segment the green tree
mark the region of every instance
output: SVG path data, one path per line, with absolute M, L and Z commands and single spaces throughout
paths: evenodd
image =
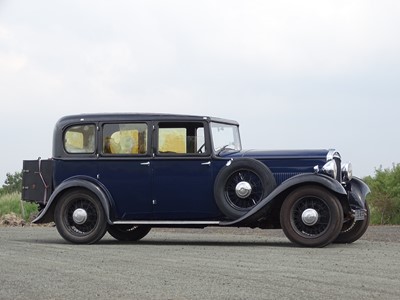
M 6 178 L 5 182 L 2 187 L 2 193 L 5 194 L 9 194 L 15 192 L 21 192 L 22 186 L 22 172 L 15 172 L 14 174 L 8 173 L 6 174 Z
M 382 167 L 376 170 L 374 177 L 369 176 L 364 179 L 371 189 L 371 193 L 368 198 L 371 208 L 371 222 L 374 224 L 400 224 L 400 164 L 394 164 L 392 168 L 382 169 Z

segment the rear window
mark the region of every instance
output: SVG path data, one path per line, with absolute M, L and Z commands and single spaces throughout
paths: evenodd
M 95 136 L 96 128 L 94 124 L 88 124 L 84 125 L 71 126 L 65 131 L 64 138 L 64 147 L 66 152 L 68 153 L 91 154 L 95 152 Z

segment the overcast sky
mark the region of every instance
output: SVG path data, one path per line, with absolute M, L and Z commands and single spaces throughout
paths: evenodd
M 0 0 L 0 139 L 0 187 L 7 173 L 22 170 L 22 160 L 51 157 L 52 133 L 55 122 L 63 115 L 96 112 L 161 112 L 206 115 L 235 119 L 241 124 L 241 135 L 244 148 L 283 149 L 335 148 L 340 151 L 343 161 L 352 161 L 355 174 L 359 176 L 373 175 L 375 169 L 381 165 L 386 168 L 400 162 L 400 128 L 398 119 L 400 108 L 400 1 L 339 1 L 236 1 L 232 0 L 192 1 L 112 1 Z

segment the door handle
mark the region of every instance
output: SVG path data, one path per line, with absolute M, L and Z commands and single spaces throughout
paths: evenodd
M 207 162 L 201 163 L 201 165 L 208 166 L 212 165 L 211 164 L 211 161 L 209 161 Z
M 142 162 L 144 163 L 140 163 L 140 165 L 145 166 L 150 166 L 150 162 Z

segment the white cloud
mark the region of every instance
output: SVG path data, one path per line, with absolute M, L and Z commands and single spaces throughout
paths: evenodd
M 51 134 L 55 121 L 64 114 L 87 112 L 125 111 L 171 112 L 218 116 L 237 119 L 242 123 L 243 140 L 249 147 L 282 148 L 313 147 L 338 147 L 348 153 L 362 175 L 370 174 L 377 165 L 398 160 L 399 143 L 392 137 L 398 135 L 396 127 L 390 124 L 399 108 L 400 42 L 398 38 L 400 25 L 400 2 L 387 0 L 379 1 L 223 1 L 67 1 L 60 2 L 40 0 L 32 2 L 3 1 L 0 12 L 0 98 L 5 105 L 1 111 L 1 137 L 9 136 L 8 125 L 20 120 L 9 140 L 16 145 L 21 141 L 15 137 L 24 135 L 30 146 L 6 154 L 2 148 L 1 157 L 10 157 L 1 167 L 0 174 L 17 169 L 22 158 L 36 157 L 51 152 Z M 28 127 L 35 134 L 26 134 Z M 36 142 L 38 134 L 42 138 L 40 143 Z
M 2 53 L 0 51 L 0 69 L 4 70 L 3 71 L 2 74 L 8 73 L 9 75 L 17 73 L 23 69 L 26 65 L 27 63 L 27 59 L 25 56 L 21 55 L 14 54 Z
M 9 39 L 9 33 L 7 29 L 0 24 L 0 40 L 4 41 L 8 39 Z
M 395 14 L 391 13 L 389 17 L 385 14 L 386 10 L 378 11 L 370 2 L 362 1 L 349 3 L 341 1 L 337 2 L 305 1 L 251 2 L 231 1 L 228 7 L 225 2 L 212 3 L 208 2 L 197 3 L 194 7 L 187 7 L 164 14 L 159 15 L 159 22 L 166 25 L 165 30 L 167 35 L 172 32 L 169 38 L 186 39 L 184 50 L 190 50 L 201 59 L 210 58 L 242 64 L 258 65 L 285 76 L 290 72 L 302 73 L 302 72 L 323 74 L 340 73 L 356 70 L 365 70 L 378 51 L 393 47 L 398 47 L 398 42 L 392 34 L 387 34 L 392 28 L 393 22 L 397 23 Z

